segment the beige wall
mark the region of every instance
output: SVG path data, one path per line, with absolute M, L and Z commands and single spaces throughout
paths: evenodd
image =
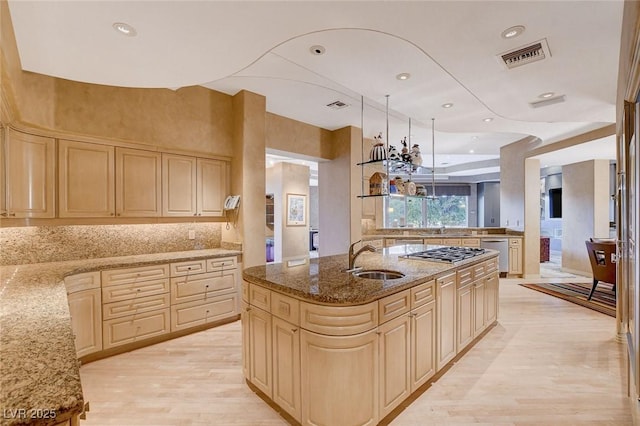
M 274 241 L 275 245 L 274 252 L 274 262 L 285 262 L 289 260 L 304 259 L 309 257 L 309 174 L 309 167 L 290 163 L 278 163 L 267 170 L 267 192 L 274 194 Z M 300 194 L 306 196 L 306 226 L 287 226 L 286 221 L 287 217 L 287 194 Z
M 524 228 L 526 237 L 523 242 L 523 273 L 525 277 L 535 277 L 540 275 L 540 160 L 534 159 L 525 159 L 525 197 Z
M 315 126 L 270 113 L 266 113 L 266 147 L 278 151 L 295 153 L 301 155 L 318 159 L 331 159 L 334 157 L 333 138 L 332 132 Z
M 591 237 L 600 238 L 609 238 L 609 160 L 594 160 L 563 166 L 562 171 L 562 216 L 563 229 L 562 262 L 563 268 L 575 272 L 581 272 L 587 275 L 591 275 L 591 269 L 584 241 Z

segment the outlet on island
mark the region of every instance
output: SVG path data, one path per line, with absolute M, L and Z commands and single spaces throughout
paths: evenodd
M 189 230 L 188 233 L 188 239 L 193 240 L 195 239 L 195 230 Z

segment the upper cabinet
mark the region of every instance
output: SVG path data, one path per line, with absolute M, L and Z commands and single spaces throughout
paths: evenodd
M 224 202 L 226 197 L 228 182 L 227 176 L 228 172 L 226 162 L 219 160 L 198 158 L 197 163 L 197 212 L 198 216 L 223 216 L 224 212 Z
M 115 151 L 113 146 L 63 140 L 59 140 L 59 217 L 109 217 L 115 215 Z
M 169 154 L 162 154 L 163 168 L 163 216 L 224 216 L 224 201 L 227 193 L 228 179 L 227 180 L 228 170 L 227 162 L 220 160 L 199 158 Z
M 116 193 L 115 207 L 117 216 L 128 217 L 157 217 L 162 215 L 162 153 L 117 147 L 115 151 L 115 163 Z
M 196 169 L 197 161 L 195 157 L 169 154 L 162 154 L 163 167 L 162 172 L 163 206 L 163 216 L 196 216 L 196 193 L 197 187 L 196 183 L 197 175 Z
M 2 216 L 14 218 L 50 218 L 55 217 L 55 139 L 18 132 L 11 129 L 7 131 L 4 150 L 3 161 L 5 170 L 6 190 L 3 201 L 4 205 Z
M 9 219 L 22 218 L 133 218 L 184 217 L 224 217 L 224 200 L 229 192 L 230 161 L 226 159 L 215 159 L 161 152 L 151 147 L 105 142 L 82 142 L 35 135 L 0 126 L 0 216 Z

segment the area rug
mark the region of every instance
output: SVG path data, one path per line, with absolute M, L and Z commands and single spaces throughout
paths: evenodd
M 563 299 L 568 301 L 608 315 L 614 317 L 616 316 L 616 304 L 615 293 L 610 289 L 611 285 L 606 283 L 598 284 L 591 300 L 587 300 L 592 284 L 590 283 L 542 283 L 538 284 L 519 284 L 522 286 Z

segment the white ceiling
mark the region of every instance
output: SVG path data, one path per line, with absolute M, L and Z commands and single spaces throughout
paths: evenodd
M 83 82 L 131 87 L 179 88 L 196 84 L 233 95 L 243 88 L 266 96 L 268 111 L 328 129 L 363 125 L 365 137 L 386 133 L 386 95 L 389 103 L 389 143 L 397 145 L 405 135 L 421 146 L 425 164 L 431 164 L 431 118 L 435 118 L 436 167 L 448 162 L 447 167 L 499 157 L 499 147 L 534 135 L 544 145 L 615 122 L 616 85 L 623 1 L 614 1 L 294 1 L 51 1 L 9 0 L 22 66 L 25 70 Z M 542 40 L 548 43 L 550 54 L 545 60 L 509 70 L 500 62 L 499 54 Z M 614 138 L 581 145 L 579 152 L 594 156 L 607 152 L 615 158 Z M 566 101 L 537 109 L 528 105 L 546 91 L 565 96 Z M 137 37 L 126 37 L 112 29 L 113 22 L 126 22 L 137 29 Z M 502 30 L 515 25 L 526 26 L 524 34 L 512 39 L 501 38 Z M 325 105 L 339 99 L 350 106 L 334 111 Z M 309 48 L 319 44 L 327 50 L 323 55 L 312 55 Z M 398 73 L 411 73 L 409 81 L 395 79 Z M 574 154 L 555 156 L 573 163 Z M 450 109 L 441 108 L 447 101 L 455 105 Z M 484 172 L 493 168 L 468 166 Z

